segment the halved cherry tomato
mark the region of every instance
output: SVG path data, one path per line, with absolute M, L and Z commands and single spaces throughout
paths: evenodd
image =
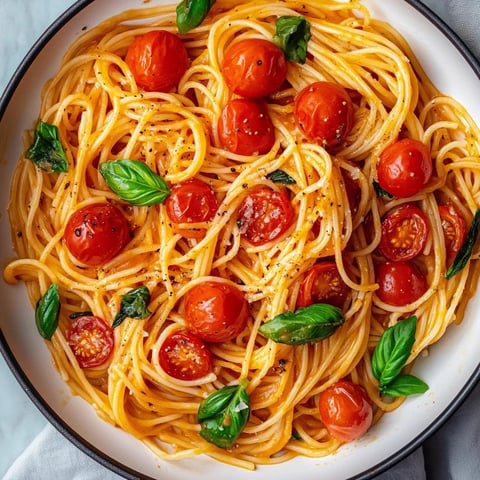
M 360 437 L 370 428 L 373 418 L 373 412 L 372 403 L 364 387 L 346 380 L 340 380 L 321 393 L 319 403 L 320 417 L 326 428 L 331 435 L 339 440 L 346 442 L 352 441 Z
M 248 303 L 243 294 L 237 287 L 223 282 L 207 281 L 192 288 L 185 294 L 185 319 L 187 330 L 203 340 L 209 342 L 226 342 L 238 336 L 246 326 L 249 314 Z
M 419 299 L 428 289 L 427 281 L 416 265 L 410 262 L 387 262 L 380 263 L 377 269 L 377 283 L 380 285 L 376 292 L 380 300 L 388 304 L 395 306 L 403 306 L 411 303 Z
M 342 86 L 330 82 L 320 81 L 309 85 L 299 92 L 295 100 L 294 114 L 296 125 L 310 141 L 315 141 L 327 148 L 337 146 L 343 142 L 353 126 L 354 112 L 353 102 L 347 91 Z
M 348 294 L 350 290 L 343 280 L 339 273 L 335 262 L 325 261 L 316 264 L 307 272 L 300 286 L 297 301 L 297 308 L 306 307 L 315 303 L 325 303 L 334 305 L 338 307 L 343 307 Z
M 258 101 L 247 99 L 235 99 L 228 102 L 223 109 L 218 124 L 218 129 L 219 139 L 222 147 L 233 153 L 243 155 L 254 155 L 267 153 L 272 147 L 275 141 L 275 130 L 265 104 Z
M 153 30 L 135 38 L 128 49 L 125 60 L 132 72 L 138 85 L 145 90 L 165 92 L 170 90 L 176 86 L 188 67 L 188 55 L 186 49 L 181 40 L 178 36 L 165 30 Z
M 455 257 L 463 245 L 466 236 L 467 228 L 467 223 L 464 217 L 454 205 L 449 204 L 439 206 L 439 211 L 445 240 L 445 244 L 447 255 L 447 263 L 449 264 Z
M 404 198 L 412 196 L 416 194 L 427 185 L 432 175 L 433 169 L 432 161 L 430 152 L 426 145 L 415 139 L 406 138 L 397 141 L 386 148 L 382 153 L 380 157 L 377 169 L 378 181 L 380 187 L 392 195 L 397 197 Z
M 90 368 L 102 365 L 109 359 L 113 350 L 114 342 L 114 335 L 113 330 L 102 318 L 92 315 L 85 315 L 74 319 L 65 332 L 65 337 L 75 356 L 81 368 Z
M 382 219 L 382 235 L 379 247 L 380 252 L 388 259 L 394 261 L 405 261 L 413 259 L 421 253 L 425 247 L 430 228 L 427 218 L 420 208 L 413 204 L 403 204 L 389 211 Z
M 74 212 L 70 217 L 65 228 L 64 237 L 66 245 L 72 256 L 86 265 L 95 266 L 102 265 L 115 257 L 124 247 L 130 239 L 130 229 L 129 224 L 120 209 L 109 203 L 96 203 L 84 207 Z
M 287 61 L 283 52 L 279 47 L 269 40 L 256 38 L 241 40 L 231 45 L 226 51 L 222 64 L 222 72 L 228 87 L 234 93 L 247 98 L 257 98 L 267 96 L 278 90 L 285 80 L 287 72 Z
M 237 221 L 241 234 L 247 241 L 256 246 L 262 245 L 278 238 L 292 225 L 295 216 L 295 212 L 287 195 L 279 191 L 275 191 L 266 187 L 262 187 L 254 190 L 243 200 L 239 207 Z
M 164 371 L 169 375 L 177 379 L 184 380 L 196 380 L 205 376 L 212 370 L 212 363 L 211 354 L 204 342 L 189 332 L 178 331 L 173 333 L 165 340 L 160 348 L 159 355 L 159 362 Z
M 193 178 L 172 186 L 170 194 L 165 203 L 168 217 L 174 224 L 207 222 L 212 220 L 215 216 L 218 209 L 218 202 L 212 188 L 206 183 L 198 179 Z M 175 229 L 186 238 L 204 238 L 206 229 L 182 228 Z

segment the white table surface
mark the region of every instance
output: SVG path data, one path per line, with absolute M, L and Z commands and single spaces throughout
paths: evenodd
M 11 76 L 31 46 L 51 22 L 61 13 L 75 2 L 68 0 L 0 0 L 0 93 L 4 90 Z M 0 476 L 4 475 L 10 465 L 24 450 L 46 424 L 46 420 L 28 398 L 18 384 L 2 358 L 0 358 Z M 448 7 L 450 0 L 423 0 L 427 5 L 440 16 L 448 21 L 462 35 L 461 20 L 457 18 L 459 11 Z M 480 16 L 480 0 L 464 0 L 465 4 L 469 2 L 477 8 Z M 478 45 L 469 44 L 472 50 L 478 57 L 480 54 Z M 468 43 L 470 38 L 464 38 Z

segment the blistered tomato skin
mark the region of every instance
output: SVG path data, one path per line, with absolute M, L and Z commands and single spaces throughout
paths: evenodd
M 352 100 L 348 93 L 342 86 L 330 82 L 320 81 L 309 85 L 299 92 L 295 100 L 294 113 L 296 125 L 309 141 L 313 141 L 327 148 L 336 147 L 343 142 L 352 129 L 354 118 L 354 108 Z
M 195 286 L 185 294 L 185 319 L 187 330 L 199 338 L 207 342 L 225 342 L 236 338 L 245 328 L 249 315 L 248 303 L 241 291 L 233 285 L 222 282 L 208 281 Z
M 348 442 L 355 440 L 365 434 L 372 424 L 373 418 L 373 411 L 372 404 L 365 389 L 362 386 L 346 380 L 340 380 L 328 388 L 321 394 L 319 402 L 320 418 L 331 435 L 341 441 Z
M 82 263 L 91 266 L 101 266 L 114 258 L 123 249 L 130 239 L 130 229 L 129 224 L 120 209 L 109 203 L 99 203 L 86 206 L 74 212 L 67 221 L 64 234 L 65 243 L 72 256 Z
M 135 38 L 128 49 L 125 60 L 131 71 L 139 87 L 149 91 L 167 92 L 178 85 L 181 78 L 187 69 L 189 63 L 188 54 L 184 45 L 180 38 L 176 35 L 165 30 L 154 30 Z
M 235 43 L 226 50 L 222 65 L 222 71 L 226 84 L 233 93 L 246 98 L 258 98 L 267 96 L 277 91 L 286 79 L 287 69 L 287 61 L 282 50 L 271 41 L 264 39 L 246 39 Z

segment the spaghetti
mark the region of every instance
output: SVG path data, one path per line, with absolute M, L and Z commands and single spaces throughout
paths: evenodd
M 81 35 L 67 50 L 57 74 L 43 88 L 40 120 L 57 126 L 70 168 L 63 174 L 46 173 L 22 156 L 12 182 L 10 216 L 17 259 L 5 267 L 6 282 L 25 281 L 33 305 L 53 283 L 58 284 L 61 301 L 59 325 L 48 344 L 55 364 L 72 391 L 94 406 L 99 416 L 142 440 L 158 457 L 171 460 L 202 454 L 239 467 L 253 469 L 255 465 L 283 462 L 298 455 L 317 457 L 332 454 L 342 443 L 327 432 L 318 414 L 319 394 L 344 376 L 365 387 L 374 405 L 374 421 L 401 404 L 403 397 L 392 399 L 381 395 L 371 367 L 372 352 L 384 330 L 410 314 L 418 317 L 416 339 L 408 364 L 443 336 L 449 324 L 460 321 L 478 275 L 474 258 L 455 277 L 445 278 L 448 262 L 439 204 L 452 203 L 469 224 L 479 204 L 480 129 L 461 105 L 435 88 L 400 35 L 389 25 L 372 18 L 362 3 L 330 0 L 238 2 L 218 0 L 200 26 L 181 36 L 191 62 L 176 88 L 167 93 L 140 90 L 124 58 L 133 38 L 159 28 L 176 34 L 174 5 L 159 5 L 123 12 Z M 217 123 L 224 105 L 233 97 L 221 73 L 225 49 L 240 38 L 273 38 L 276 17 L 302 14 L 311 24 L 311 37 L 305 64 L 289 62 L 286 82 L 266 103 L 275 131 L 275 141 L 268 153 L 248 156 L 231 153 L 220 145 Z M 213 370 L 199 380 L 178 380 L 167 374 L 158 362 L 161 345 L 170 334 L 185 329 L 183 297 L 195 286 L 213 280 L 236 284 L 251 306 L 246 328 L 233 340 L 209 344 L 213 359 Z M 97 166 L 115 159 L 140 159 L 171 186 L 195 177 L 211 185 L 220 206 L 213 220 L 196 225 L 206 230 L 202 238 L 186 238 L 173 227 L 164 205 L 137 206 L 124 203 L 106 184 Z M 344 308 L 344 325 L 318 343 L 294 346 L 271 342 L 257 331 L 263 322 L 287 310 L 295 310 L 302 279 L 320 259 L 334 260 L 341 278 L 350 290 Z M 376 273 L 384 214 L 412 201 L 421 209 L 429 224 L 428 240 L 415 262 L 427 278 L 428 289 L 414 302 L 399 307 L 379 299 Z M 317 80 L 340 84 L 354 96 L 355 110 L 353 127 L 345 140 L 333 153 L 314 142 L 306 141 L 293 123 L 293 99 L 300 90 Z M 70 254 L 63 240 L 65 225 L 73 212 L 103 201 L 120 207 L 133 231 L 125 249 L 101 267 L 80 265 Z M 108 362 L 95 368 L 81 368 L 65 337 L 71 314 L 88 310 L 111 324 L 126 293 L 141 285 L 148 287 L 150 316 L 142 320 L 127 319 L 114 330 L 114 351 Z M 382 152 L 400 136 L 418 139 L 430 148 L 435 175 L 425 188 L 408 199 L 378 196 L 373 187 L 377 179 L 377 162 Z M 201 437 L 196 416 L 200 402 L 213 392 L 247 377 L 251 404 L 250 420 L 232 449 L 219 449 Z M 236 214 L 247 193 L 261 185 L 287 194 L 295 211 L 294 224 L 279 240 L 256 246 L 243 239 Z M 269 175 L 279 169 L 295 180 L 286 186 L 273 181 Z M 346 176 L 356 185 L 356 202 L 349 201 Z

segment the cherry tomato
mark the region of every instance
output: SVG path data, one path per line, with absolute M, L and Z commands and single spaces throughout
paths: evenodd
M 418 193 L 429 181 L 432 175 L 433 168 L 431 156 L 428 148 L 421 142 L 414 139 L 406 138 L 397 141 L 386 148 L 382 153 L 380 157 L 377 169 L 378 181 L 380 187 L 392 195 L 402 198 L 410 197 Z
M 403 306 L 411 303 L 419 299 L 428 289 L 426 278 L 414 264 L 410 262 L 387 262 L 389 261 L 380 264 L 377 270 L 377 282 L 379 285 L 377 292 L 379 299 L 385 303 L 395 306 Z
M 364 387 L 346 380 L 340 380 L 321 393 L 319 403 L 320 417 L 326 428 L 331 435 L 339 440 L 346 442 L 352 441 L 360 437 L 370 428 L 373 418 L 373 410 L 371 401 Z
M 212 363 L 211 354 L 204 342 L 189 332 L 182 332 L 178 331 L 167 337 L 160 348 L 159 355 L 160 364 L 163 370 L 169 375 L 177 379 L 184 380 L 196 380 L 205 376 L 212 370 Z
M 413 204 L 404 204 L 389 211 L 382 220 L 382 235 L 379 247 L 380 252 L 388 259 L 394 261 L 405 261 L 413 259 L 421 253 L 425 247 L 429 231 L 429 226 L 427 218 L 420 208 Z
M 295 215 L 294 210 L 286 194 L 281 192 L 272 190 L 266 187 L 262 187 L 254 190 L 243 200 L 239 207 L 237 221 L 242 235 L 247 241 L 256 246 L 262 245 L 278 238 L 292 225 Z
M 297 301 L 297 308 L 306 307 L 315 303 L 326 303 L 334 305 L 338 307 L 343 307 L 347 296 L 350 290 L 343 280 L 339 273 L 335 262 L 326 261 L 315 264 L 306 274 L 300 286 Z
M 467 228 L 467 224 L 465 219 L 463 216 L 455 206 L 451 204 L 447 204 L 439 206 L 439 212 L 441 220 L 443 232 L 444 233 L 447 256 L 447 262 L 450 263 L 455 257 L 463 245 L 466 236 Z
M 113 350 L 114 342 L 114 335 L 113 330 L 102 318 L 92 315 L 86 315 L 75 318 L 68 327 L 65 333 L 65 337 L 75 356 L 81 368 L 92 368 L 104 364 L 110 357 Z
M 171 188 L 171 192 L 165 203 L 168 217 L 174 224 L 207 222 L 212 220 L 215 216 L 218 209 L 218 203 L 215 195 L 211 187 L 206 182 L 193 178 L 186 181 L 176 184 Z M 206 232 L 206 229 L 200 229 L 176 228 L 177 232 L 188 238 L 203 238 Z
M 136 37 L 131 44 L 128 49 L 125 60 L 132 72 L 138 85 L 145 90 L 165 92 L 170 90 L 177 85 L 183 75 L 188 67 L 188 55 L 186 49 L 181 40 L 177 35 L 164 30 L 155 30 Z
M 237 287 L 223 282 L 207 281 L 192 288 L 185 294 L 185 318 L 187 330 L 201 339 L 208 342 L 226 342 L 236 337 L 242 332 L 246 325 L 249 314 L 248 304 L 243 294 Z
M 248 98 L 257 98 L 267 96 L 278 90 L 285 80 L 287 72 L 287 61 L 282 50 L 271 41 L 264 39 L 245 39 L 235 43 L 226 50 L 222 65 L 222 71 L 226 84 L 232 92 L 240 96 Z
M 346 169 L 341 168 L 341 171 L 344 182 L 348 200 L 350 209 L 354 216 L 358 210 L 359 205 L 361 200 L 361 190 L 360 183 L 358 178 L 354 178 L 352 172 Z
M 294 113 L 295 123 L 300 130 L 306 136 L 308 140 L 317 142 L 327 148 L 336 146 L 342 143 L 351 130 L 353 124 L 354 114 L 354 108 L 351 98 L 345 89 L 340 85 L 328 82 L 320 81 L 309 85 L 299 92 L 295 100 Z
M 65 243 L 72 256 L 86 265 L 95 266 L 102 265 L 115 257 L 124 247 L 130 239 L 130 231 L 129 224 L 120 209 L 109 203 L 99 203 L 86 206 L 74 212 L 68 220 L 64 234 Z
M 223 109 L 218 124 L 218 129 L 219 139 L 222 147 L 233 153 L 243 155 L 254 155 L 267 153 L 272 147 L 275 141 L 275 130 L 265 104 L 249 99 L 235 99 L 228 102 Z

